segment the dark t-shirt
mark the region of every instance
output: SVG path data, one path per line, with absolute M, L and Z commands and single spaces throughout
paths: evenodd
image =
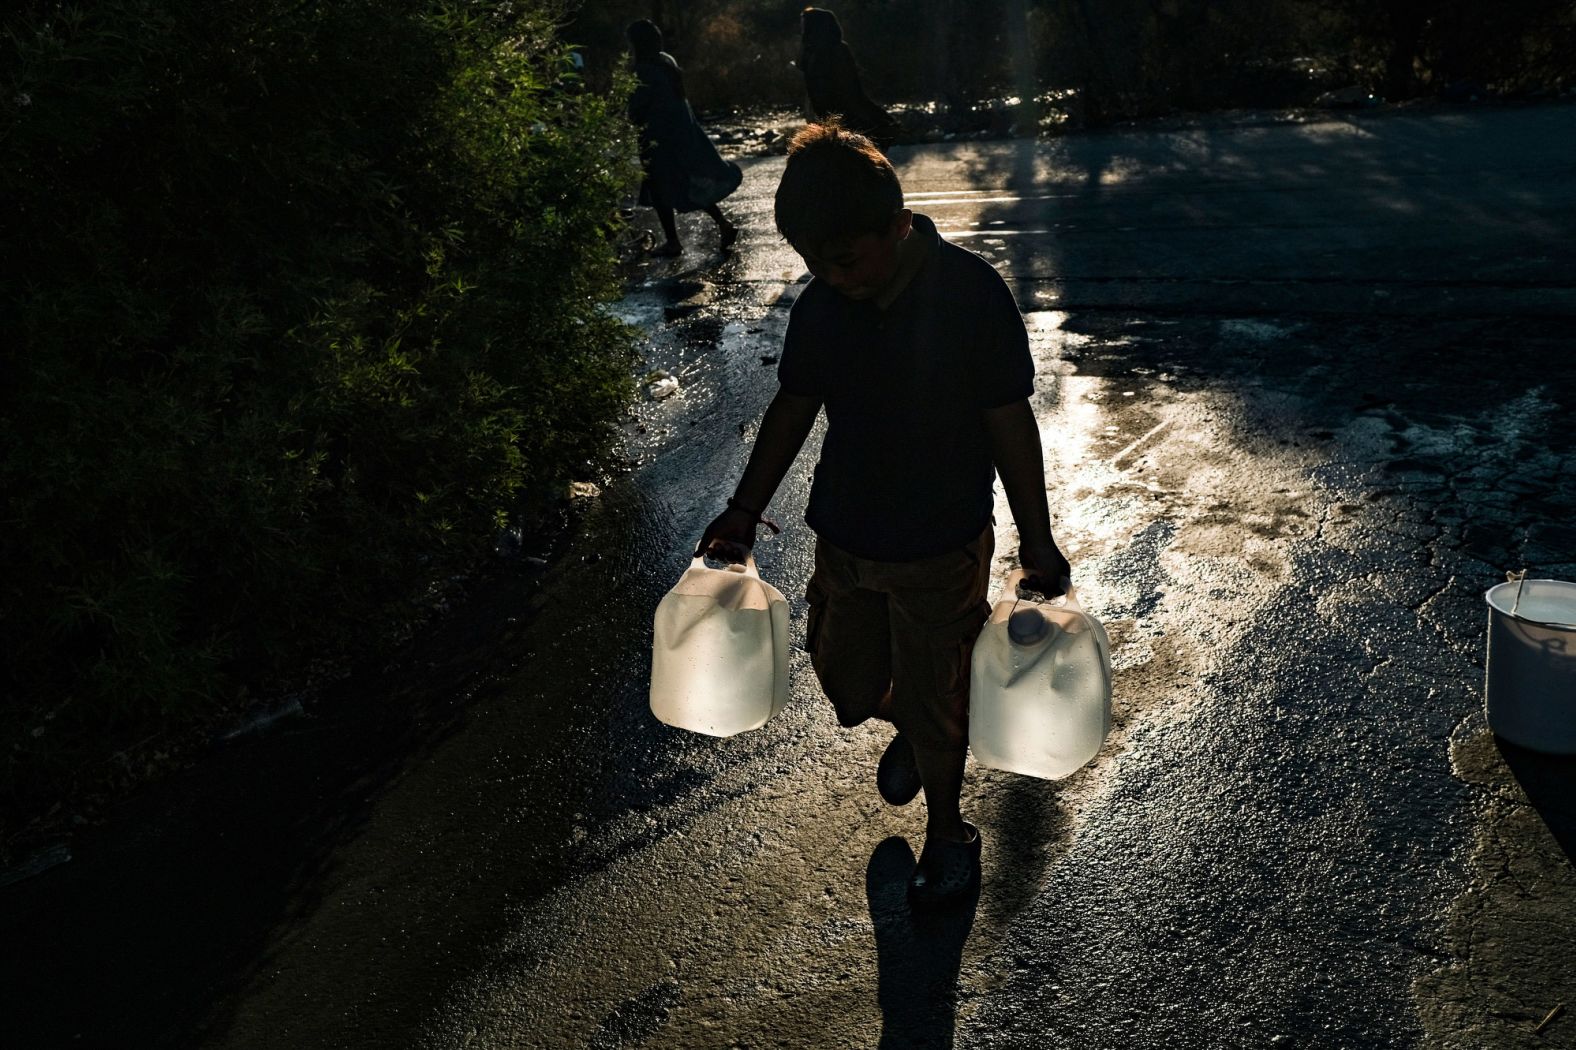
M 1033 364 L 1024 323 L 1006 283 L 985 259 L 941 239 L 930 219 L 915 214 L 913 235 L 926 239 L 930 255 L 908 285 L 884 311 L 871 302 L 848 300 L 823 280 L 811 280 L 792 307 L 778 374 L 784 392 L 823 399 L 828 425 L 806 515 L 807 523 L 827 541 L 856 556 L 882 561 L 912 561 L 957 549 L 976 538 L 991 520 L 994 475 L 983 411 L 1028 397 L 1033 391 Z

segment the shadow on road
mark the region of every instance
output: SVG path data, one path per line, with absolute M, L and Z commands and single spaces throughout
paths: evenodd
M 632 544 L 610 544 L 598 536 L 638 537 L 656 547 L 668 542 L 664 520 L 622 488 L 612 486 L 589 521 L 563 540 L 556 585 L 542 584 L 542 569 L 515 562 L 477 583 L 465 602 L 382 669 L 368 668 L 327 689 L 302 717 L 220 747 L 194 767 L 139 792 L 111 812 L 105 827 L 82 834 L 73 861 L 0 893 L 0 1027 L 15 1045 L 192 1046 L 203 1040 L 254 1038 L 268 1046 L 297 1045 L 294 1033 L 235 1031 L 235 992 L 261 979 L 299 989 L 307 1024 L 324 1002 L 358 1003 L 357 1046 L 395 1045 L 431 1013 L 448 985 L 432 974 L 479 968 L 505 925 L 504 902 L 537 900 L 581 862 L 572 849 L 572 828 L 578 816 L 622 810 L 630 793 L 661 800 L 691 787 L 659 748 L 621 749 L 603 742 L 642 739 L 627 727 L 647 717 L 637 689 L 644 673 L 607 665 L 619 657 L 639 663 L 641 650 L 571 662 L 521 678 L 534 647 L 583 651 L 586 625 L 572 598 L 602 587 L 629 597 L 629 604 L 599 621 L 601 629 L 635 637 L 660 585 L 639 577 Z M 309 968 L 268 971 L 270 938 L 336 898 L 323 886 L 351 843 L 363 839 L 391 788 L 423 768 L 434 786 L 408 818 L 423 831 L 372 847 L 381 873 L 364 889 L 377 904 L 337 908 L 396 964 L 355 968 L 328 984 Z M 606 704 L 539 702 L 539 695 L 608 696 L 607 682 L 638 683 Z M 554 799 L 522 816 L 518 798 Z M 538 747 L 541 759 L 517 769 L 514 757 Z M 455 746 L 463 755 L 449 766 L 434 756 Z
M 1202 128 L 1169 134 L 1088 135 L 1048 145 L 1031 140 L 955 151 L 971 187 L 994 194 L 983 209 L 961 200 L 940 209 L 943 232 L 1005 267 L 1023 309 L 1143 309 L 1217 316 L 1440 314 L 1471 317 L 1558 314 L 1567 309 L 1572 249 L 1554 219 L 1567 207 L 1562 187 L 1569 156 L 1514 120 L 1464 115 L 1440 121 L 1374 120 L 1349 125 L 1334 121 L 1297 131 Z M 1482 166 L 1484 152 L 1512 156 L 1516 193 L 1495 188 L 1507 173 Z M 949 214 L 972 221 L 949 229 Z
M 983 800 L 981 826 L 991 829 L 987 844 L 990 854 L 983 874 L 986 922 L 993 924 L 1006 925 L 1031 905 L 1040 892 L 1054 855 L 1067 847 L 1070 819 L 1060 800 L 1058 786 L 1039 779 L 1011 774 L 1006 783 Z
M 907 882 L 917 860 L 905 837 L 891 836 L 879 844 L 872 854 L 866 872 L 866 888 L 877 947 L 879 975 L 877 996 L 884 1022 L 879 1046 L 887 1050 L 953 1047 L 956 1017 L 957 985 L 963 949 L 973 925 L 979 894 L 977 888 L 967 899 L 948 911 L 923 916 L 911 913 L 906 897 Z
M 1541 817 L 1568 860 L 1576 865 L 1576 756 L 1554 755 L 1528 750 L 1495 737 L 1495 741 L 1503 759 L 1533 807 Z
M 257 972 L 270 929 L 318 905 L 315 887 L 337 850 L 363 831 L 374 804 L 405 769 L 429 756 L 462 723 L 462 699 L 484 682 L 498 658 L 485 653 L 473 619 L 494 604 L 481 599 L 426 640 L 420 651 L 425 663 L 418 681 L 406 659 L 326 690 L 320 705 L 272 730 L 217 747 L 193 767 L 139 791 L 108 812 L 105 825 L 79 835 L 72 862 L 0 893 L 0 941 L 8 945 L 0 971 L 0 1025 L 15 1045 L 189 1046 L 213 1004 Z M 501 595 L 529 582 L 523 576 L 493 585 Z

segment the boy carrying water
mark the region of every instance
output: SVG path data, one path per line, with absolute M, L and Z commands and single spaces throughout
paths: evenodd
M 794 138 L 775 201 L 776 225 L 814 275 L 792 307 L 779 367 L 779 390 L 763 418 L 746 470 L 725 510 L 707 527 L 697 549 L 739 559 L 753 545 L 757 524 L 823 407 L 829 420 L 805 518 L 817 535 L 814 572 L 808 587 L 807 647 L 820 682 L 845 728 L 876 716 L 898 728 L 877 769 L 877 787 L 889 804 L 904 805 L 925 789 L 928 833 L 908 893 L 917 908 L 937 905 L 969 893 L 979 876 L 980 834 L 961 817 L 959 801 L 966 755 L 970 654 L 988 612 L 987 591 L 993 552 L 992 483 L 999 472 L 1021 539 L 1020 562 L 1047 594 L 1066 590 L 1071 568 L 1051 536 L 1038 425 L 1032 412 L 1033 366 L 1023 320 L 1003 279 L 983 258 L 942 240 L 931 220 L 906 208 L 894 168 L 868 139 L 833 122 L 807 127 Z

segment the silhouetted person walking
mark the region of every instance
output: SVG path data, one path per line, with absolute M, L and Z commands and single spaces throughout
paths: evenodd
M 737 238 L 737 230 L 716 205 L 734 191 L 743 179 L 739 165 L 722 159 L 694 116 L 685 94 L 680 67 L 665 50 L 661 30 L 649 19 L 630 23 L 626 31 L 633 55 L 633 70 L 639 82 L 629 102 L 629 118 L 639 128 L 641 162 L 645 175 L 640 192 L 640 203 L 654 207 L 667 239 L 653 254 L 677 257 L 683 250 L 675 222 L 675 212 L 704 211 L 718 226 L 721 249 L 728 249 Z
M 799 67 L 804 77 L 811 108 L 817 120 L 826 120 L 837 114 L 843 126 L 866 136 L 883 148 L 895 141 L 898 125 L 887 112 L 868 97 L 863 88 L 854 54 L 844 38 L 840 24 L 831 10 L 807 6 L 801 15 L 802 45 Z

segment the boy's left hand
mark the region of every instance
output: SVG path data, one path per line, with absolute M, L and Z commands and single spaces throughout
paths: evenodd
M 1071 586 L 1071 568 L 1068 560 L 1053 541 L 1041 543 L 1025 543 L 1020 547 L 1019 560 L 1026 577 L 1025 585 L 1049 597 L 1058 597 L 1066 593 Z

